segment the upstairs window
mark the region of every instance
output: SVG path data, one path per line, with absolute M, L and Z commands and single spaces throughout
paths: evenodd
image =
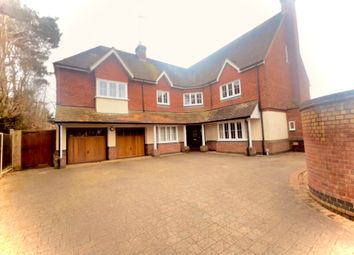
M 127 83 L 98 79 L 97 82 L 97 89 L 96 93 L 97 97 L 103 97 L 115 99 L 127 99 Z
M 241 85 L 240 80 L 236 80 L 234 81 L 220 86 L 220 98 L 221 100 L 230 98 L 238 96 L 242 95 L 241 94 Z
M 163 105 L 167 105 L 171 104 L 168 102 L 170 101 L 169 98 L 169 92 L 167 91 L 161 91 L 159 90 L 155 93 L 157 93 L 157 104 Z
M 184 106 L 190 106 L 199 105 L 203 105 L 203 96 L 202 92 L 197 92 L 195 93 L 187 93 L 183 94 Z
M 224 140 L 228 141 L 237 140 L 245 140 L 246 138 L 245 133 L 244 122 L 242 121 L 236 121 L 234 122 L 229 122 L 219 123 L 218 126 L 219 140 Z

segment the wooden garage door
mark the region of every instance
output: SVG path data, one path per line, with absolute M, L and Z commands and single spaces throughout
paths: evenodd
M 144 144 L 144 129 L 136 128 L 121 128 L 117 129 L 116 145 L 117 151 L 117 158 L 133 157 L 137 156 L 141 156 L 145 155 Z
M 68 133 L 68 164 L 101 161 L 106 160 L 106 136 L 104 133 L 100 132 L 96 129 L 94 130 L 92 129 L 87 132 L 79 133 L 77 129 Z

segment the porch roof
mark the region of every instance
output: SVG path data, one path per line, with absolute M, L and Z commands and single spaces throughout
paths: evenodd
M 182 113 L 167 112 L 131 111 L 127 114 L 116 114 L 98 113 L 95 108 L 64 106 L 57 105 L 56 112 L 56 116 L 54 122 L 59 123 L 105 123 L 120 124 L 118 123 L 127 124 L 196 124 L 245 118 L 249 118 L 256 109 L 258 100 L 248 102 L 229 106 L 211 110 L 194 112 Z

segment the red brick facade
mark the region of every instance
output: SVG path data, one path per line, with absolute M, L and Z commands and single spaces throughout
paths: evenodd
M 92 73 L 80 72 L 67 69 L 60 68 L 56 68 L 57 90 L 57 104 L 60 105 L 70 106 L 95 107 L 96 85 L 96 81 L 94 76 Z
M 340 93 L 316 99 L 306 103 L 302 109 L 303 130 L 307 160 L 308 177 L 308 181 L 311 192 L 319 199 L 326 204 L 336 209 L 347 213 L 354 216 L 354 112 L 354 90 L 346 92 Z
M 239 72 L 232 62 L 225 59 L 225 65 L 216 79 L 199 87 L 183 88 L 174 86 L 167 77 L 168 73 L 159 78 L 156 83 L 138 78 L 128 72 L 126 63 L 121 62 L 120 57 L 113 53 L 91 71 L 69 70 L 62 66 L 56 67 L 57 89 L 57 104 L 64 106 L 74 106 L 95 108 L 96 84 L 96 79 L 102 79 L 118 81 L 127 83 L 128 97 L 128 111 L 159 112 L 171 112 L 175 113 L 197 111 L 201 112 L 258 100 L 261 112 L 265 110 L 286 112 L 288 120 L 296 120 L 296 131 L 289 133 L 289 139 L 270 141 L 265 141 L 265 148 L 269 149 L 272 154 L 289 150 L 289 140 L 302 140 L 301 120 L 298 108 L 300 101 L 309 99 L 308 79 L 298 51 L 298 42 L 294 43 L 290 40 L 297 40 L 296 33 L 289 33 L 289 29 L 295 29 L 296 22 L 295 13 L 290 14 L 292 20 L 281 18 L 274 29 L 271 42 L 266 55 L 263 58 L 263 62 L 250 62 L 251 67 L 245 66 L 243 71 Z M 232 142 L 209 141 L 205 140 L 210 150 L 245 153 L 248 143 L 236 141 Z M 235 80 L 240 80 L 242 95 L 222 100 L 220 96 L 220 87 Z M 203 98 L 203 105 L 189 106 L 183 106 L 183 93 L 202 92 Z M 180 143 L 158 144 L 158 152 L 161 154 L 181 151 Z M 157 105 L 157 90 L 169 91 L 169 105 Z M 140 66 L 151 65 L 144 62 L 150 59 L 139 60 L 138 56 L 130 56 L 141 62 L 130 64 Z M 258 153 L 262 152 L 262 143 L 254 140 L 254 148 Z M 146 146 L 146 154 L 151 155 L 153 150 L 150 144 Z M 288 6 L 282 6 L 289 11 L 295 12 L 293 3 Z M 148 70 L 142 69 L 156 78 L 155 69 Z M 108 154 L 109 159 L 114 158 L 112 149 Z M 141 75 L 138 70 L 137 74 Z
M 57 101 L 59 105 L 95 107 L 94 98 L 96 94 L 96 78 L 128 82 L 129 110 L 138 111 L 155 111 L 182 112 L 208 110 L 259 99 L 258 90 L 260 91 L 260 96 L 262 109 L 286 110 L 294 108 L 295 97 L 298 92 L 293 92 L 299 88 L 294 88 L 290 75 L 290 68 L 289 63 L 293 60 L 289 59 L 287 64 L 286 59 L 286 49 L 285 23 L 282 22 L 274 38 L 265 61 L 265 64 L 240 73 L 234 68 L 228 64 L 226 64 L 219 78 L 218 82 L 200 88 L 188 89 L 173 88 L 164 75 L 155 86 L 155 84 L 134 81 L 130 79 L 128 74 L 122 65 L 114 55 L 109 57 L 95 69 L 94 73 L 88 73 L 57 68 L 56 71 L 58 88 Z M 240 79 L 241 85 L 242 96 L 220 101 L 220 86 L 237 79 Z M 203 106 L 187 107 L 183 106 L 183 93 L 188 93 L 191 92 L 203 92 Z M 168 91 L 170 98 L 170 105 L 166 106 L 156 105 L 156 90 Z M 302 95 L 302 100 L 309 100 L 309 95 L 308 84 L 305 84 L 301 90 Z M 302 81 L 307 81 L 306 73 L 303 71 L 298 73 Z M 299 69 L 304 70 L 302 63 Z
M 117 152 L 116 147 L 108 147 L 108 159 L 111 160 L 116 159 L 117 157 Z
M 300 112 L 298 108 L 296 108 L 287 111 L 287 120 L 289 124 L 289 121 L 295 121 L 295 131 L 290 131 L 289 129 L 289 140 L 291 141 L 295 141 L 302 140 L 303 136 L 302 127 L 301 116 Z
M 159 154 L 163 154 L 176 153 L 181 152 L 182 148 L 181 147 L 183 144 L 183 142 L 181 146 L 181 143 L 167 143 L 163 144 L 158 144 L 157 146 L 157 150 Z M 153 144 L 146 144 L 145 147 L 145 151 L 146 155 L 153 155 Z
M 245 155 L 247 147 L 247 142 L 228 142 L 218 141 L 216 144 L 216 151 L 223 152 L 244 153 Z

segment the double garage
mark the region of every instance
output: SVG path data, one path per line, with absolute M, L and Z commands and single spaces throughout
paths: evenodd
M 67 128 L 67 163 L 70 164 L 99 161 L 102 161 L 108 159 L 108 128 Z M 116 138 L 115 136 L 116 144 L 116 158 L 123 158 L 141 156 L 145 155 L 145 128 L 116 128 L 115 130 Z

